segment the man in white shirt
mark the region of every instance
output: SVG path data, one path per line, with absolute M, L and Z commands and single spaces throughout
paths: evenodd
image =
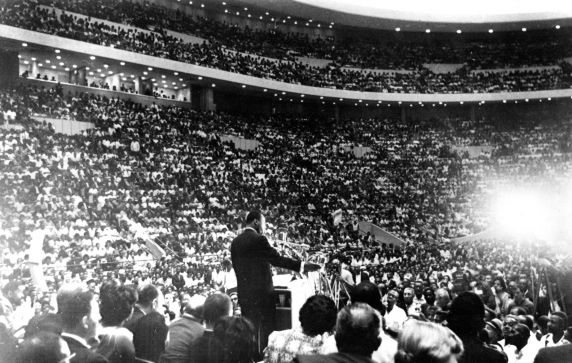
M 401 329 L 404 323 L 407 319 L 407 315 L 403 309 L 399 308 L 396 304 L 399 294 L 396 290 L 390 290 L 387 295 L 387 309 L 386 313 L 384 317 L 386 323 L 387 331 L 393 334 L 397 334 Z
M 549 319 L 547 326 L 548 330 L 548 334 L 545 335 L 541 338 L 540 343 L 541 348 L 548 347 L 552 347 L 567 344 L 571 344 L 565 337 L 566 322 L 561 315 L 557 314 L 552 314 Z

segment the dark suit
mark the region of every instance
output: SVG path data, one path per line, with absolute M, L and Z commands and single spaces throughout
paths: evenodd
M 165 342 L 168 330 L 163 315 L 155 311 L 154 311 L 137 320 L 134 326 L 133 337 L 133 341 L 135 349 L 136 357 L 155 362 L 159 361 L 159 358 L 165 349 Z
M 572 362 L 572 344 L 565 345 L 545 348 L 540 349 L 533 363 L 568 363 Z
M 136 323 L 141 317 L 145 316 L 145 314 L 141 309 L 139 306 L 135 305 L 131 316 L 124 322 L 123 326 L 128 329 L 133 333 L 134 333 L 134 327 Z
M 94 352 L 90 349 L 85 346 L 80 342 L 74 338 L 66 336 L 61 336 L 67 343 L 71 353 L 76 355 L 70 360 L 70 363 L 106 363 L 109 361 L 102 356 Z
M 371 358 L 364 356 L 355 354 L 343 353 L 338 352 L 326 355 L 299 355 L 292 361 L 295 363 L 375 363 Z
M 268 336 L 273 330 L 275 310 L 275 303 L 273 293 L 274 288 L 272 280 L 271 265 L 296 271 L 301 269 L 301 261 L 280 256 L 276 250 L 271 247 L 266 237 L 261 235 L 251 228 L 247 229 L 233 240 L 231 247 L 231 257 L 237 280 L 237 292 L 242 315 L 250 320 L 255 326 L 258 331 L 259 352 L 266 347 Z
M 161 357 L 161 362 L 168 363 L 182 363 L 186 362 L 191 344 L 201 337 L 205 330 L 199 320 L 188 314 L 184 314 L 180 319 L 175 321 L 170 324 L 168 333 L 169 335 L 169 343 L 166 348 L 164 353 Z

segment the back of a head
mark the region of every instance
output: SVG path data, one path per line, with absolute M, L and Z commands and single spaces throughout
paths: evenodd
M 159 294 L 159 290 L 155 286 L 151 284 L 148 284 L 139 289 L 138 294 L 138 298 L 137 303 L 142 306 L 145 307 L 150 307 L 155 299 L 158 298 Z
M 58 315 L 60 315 L 63 328 L 73 329 L 80 323 L 83 317 L 90 314 L 92 306 L 93 294 L 82 286 L 77 284 L 67 284 L 60 288 L 57 294 Z
M 16 361 L 16 363 L 57 363 L 66 358 L 66 353 L 62 349 L 65 343 L 58 334 L 51 332 L 38 332 L 38 333 L 24 340 L 19 346 Z
M 304 333 L 310 336 L 315 336 L 330 331 L 335 327 L 337 314 L 337 309 L 333 300 L 325 295 L 316 295 L 309 297 L 300 310 L 299 319 Z
M 447 319 L 450 329 L 460 336 L 464 336 L 477 334 L 485 325 L 484 316 L 485 312 L 484 305 L 479 296 L 471 292 L 463 292 L 455 298 L 451 304 L 450 311 Z
M 253 210 L 249 212 L 246 218 L 246 219 L 245 223 L 248 225 L 252 223 L 253 221 L 261 219 L 262 215 L 261 211 L 257 210 Z
M 338 313 L 337 320 L 335 338 L 338 351 L 342 353 L 351 353 L 369 357 L 379 346 L 382 340 L 379 338 L 381 319 L 379 313 L 367 304 L 361 303 L 355 303 L 345 307 Z
M 254 327 L 245 317 L 232 317 L 226 316 L 218 320 L 213 329 L 213 334 L 223 350 L 223 363 L 250 363 L 254 361 L 257 346 Z
M 415 320 L 410 320 L 405 323 L 403 328 L 399 335 L 398 342 L 398 350 L 395 356 L 395 363 L 445 363 L 449 362 L 452 356 L 460 356 L 463 351 L 463 344 L 457 335 L 447 328 L 434 323 Z
M 230 298 L 228 295 L 221 293 L 216 293 L 211 295 L 205 300 L 204 305 L 203 311 L 204 319 L 209 323 L 213 323 L 225 316 L 229 316 L 232 309 L 232 303 Z
M 102 324 L 105 326 L 120 326 L 122 322 L 130 316 L 134 305 L 137 300 L 137 293 L 133 288 L 118 284 L 116 281 L 111 280 L 103 283 L 100 289 L 100 302 L 99 306 L 102 319 Z
M 61 318 L 58 314 L 50 313 L 46 313 L 44 314 L 38 315 L 31 318 L 27 325 L 25 329 L 24 337 L 25 339 L 33 336 L 41 332 L 50 332 L 61 336 L 62 330 L 63 332 Z
M 381 294 L 379 290 L 378 286 L 369 281 L 363 281 L 353 288 L 351 294 L 351 299 L 352 303 L 362 302 L 367 304 L 378 311 L 382 316 L 385 315 L 386 308 L 381 301 Z

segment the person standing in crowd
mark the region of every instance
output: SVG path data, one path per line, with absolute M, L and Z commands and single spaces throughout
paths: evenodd
M 264 361 L 267 363 L 289 363 L 298 354 L 316 354 L 320 352 L 323 346 L 328 333 L 332 333 L 336 323 L 337 310 L 334 301 L 330 298 L 323 295 L 314 295 L 307 299 L 301 308 L 299 313 L 300 327 L 281 331 L 276 331 L 270 334 L 268 345 L 264 353 Z
M 187 300 L 183 307 L 183 314 L 181 318 L 172 322 L 169 326 L 165 351 L 161 357 L 161 363 L 181 363 L 186 362 L 189 351 L 191 345 L 204 334 L 205 329 L 202 324 L 205 299 L 202 295 L 195 295 Z
M 459 361 L 462 363 L 507 363 L 507 356 L 496 350 L 485 345 L 480 336 L 481 332 L 485 325 L 484 317 L 485 313 L 484 305 L 479 296 L 471 292 L 463 292 L 452 301 L 447 320 L 449 328 L 462 340 L 464 348 L 464 353 Z
M 163 313 L 164 305 L 164 299 L 161 291 L 153 285 L 147 285 L 141 291 L 139 296 L 143 295 L 147 301 L 143 301 L 139 300 L 139 304 L 144 315 L 134 322 L 132 326 L 133 337 L 133 341 L 135 349 L 136 357 L 154 362 L 158 361 L 161 354 L 164 351 L 168 328 L 165 322 L 165 317 Z
M 355 303 L 345 307 L 338 313 L 336 327 L 335 338 L 338 352 L 325 355 L 298 355 L 294 360 L 295 363 L 338 363 L 342 362 L 363 363 L 375 363 L 372 359 L 372 353 L 378 349 L 381 343 L 380 333 L 381 325 L 381 317 L 379 313 L 367 304 L 363 303 Z
M 398 340 L 398 349 L 395 355 L 395 363 L 415 363 L 419 362 L 444 363 L 457 363 L 463 353 L 463 344 L 459 337 L 449 329 L 440 325 L 433 323 L 414 320 L 410 320 L 405 323 Z
M 387 309 L 384 317 L 388 333 L 395 337 L 407 319 L 407 313 L 397 305 L 397 301 L 399 297 L 398 291 L 393 289 L 388 292 L 387 297 Z
M 508 309 L 509 313 L 510 311 L 516 308 L 521 308 L 525 310 L 527 314 L 534 315 L 534 304 L 525 296 L 523 291 L 519 287 L 515 287 L 513 291 L 514 297 L 509 304 Z
M 213 330 L 216 322 L 223 318 L 232 315 L 232 303 L 229 297 L 225 294 L 219 293 L 214 293 L 205 299 L 203 312 L 205 323 L 205 327 L 202 335 L 191 344 L 187 352 L 187 362 L 193 363 L 212 362 L 218 362 L 222 356 L 222 349 L 215 338 Z
M 134 362 L 135 358 L 135 348 L 133 344 L 133 334 L 127 329 L 122 326 L 123 322 L 131 315 L 134 305 L 137 300 L 137 294 L 134 288 L 119 285 L 114 279 L 103 283 L 100 289 L 99 306 L 101 317 L 102 328 L 98 335 L 100 342 L 97 347 L 96 351 L 107 359 L 111 363 L 124 363 Z
M 531 334 L 530 330 L 526 325 L 518 323 L 511 327 L 505 337 L 505 346 L 504 350 L 508 358 L 508 363 L 517 363 L 521 362 L 526 363 L 532 363 L 538 352 L 538 345 L 529 343 L 529 339 Z
M 72 363 L 103 363 L 108 361 L 102 356 L 92 351 L 91 347 L 88 342 L 95 338 L 97 330 L 98 324 L 101 319 L 97 302 L 93 294 L 88 290 L 84 290 L 81 285 L 73 284 L 66 284 L 60 288 L 57 295 L 58 315 L 60 315 L 63 330 L 62 337 L 68 345 L 71 352 L 75 356 L 69 361 Z
M 540 343 L 540 347 L 552 347 L 560 345 L 570 344 L 570 342 L 566 339 L 565 335 L 566 325 L 566 321 L 562 315 L 556 313 L 551 315 L 548 321 L 547 325 L 548 333 L 541 338 Z
M 266 347 L 268 336 L 273 330 L 275 311 L 274 290 L 270 265 L 278 267 L 301 272 L 303 267 L 307 271 L 319 269 L 319 266 L 280 256 L 276 249 L 272 248 L 264 235 L 265 229 L 265 216 L 259 211 L 252 211 L 247 214 L 245 230 L 231 242 L 231 257 L 237 280 L 237 292 L 242 315 L 250 320 L 254 325 L 257 337 L 259 353 Z

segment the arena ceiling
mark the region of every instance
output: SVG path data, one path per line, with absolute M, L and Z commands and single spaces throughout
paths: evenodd
M 315 22 L 320 22 L 326 25 L 332 24 L 379 29 L 407 31 L 456 32 L 474 32 L 519 31 L 523 29 L 545 29 L 572 26 L 572 0 L 481 0 L 477 1 L 461 0 L 404 0 L 396 1 L 374 0 L 230 0 L 224 4 L 232 5 L 254 7 L 280 14 L 286 14 Z

